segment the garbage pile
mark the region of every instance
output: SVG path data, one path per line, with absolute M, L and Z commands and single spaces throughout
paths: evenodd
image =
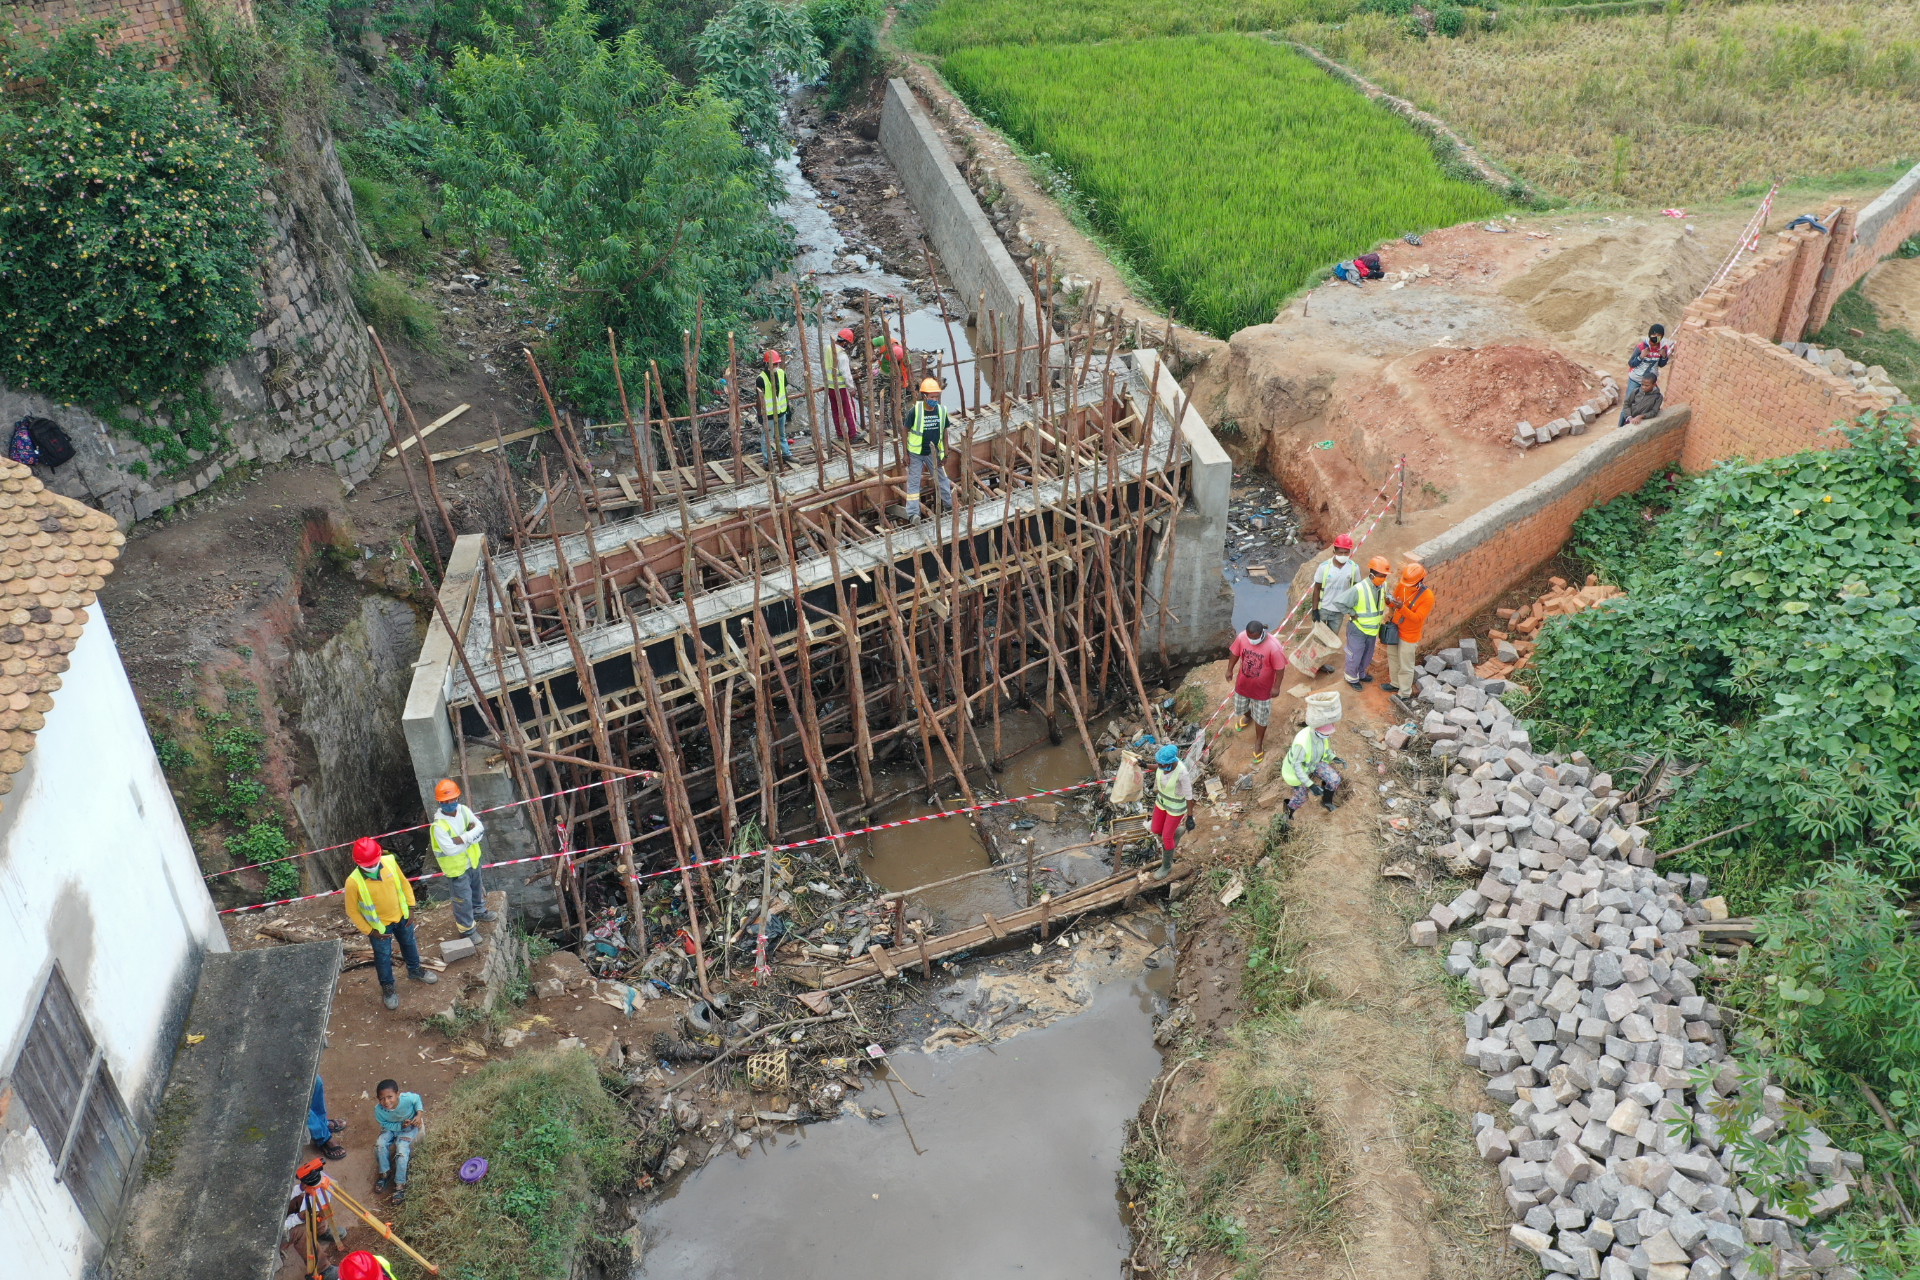
M 1551 1280 L 1744 1280 L 1764 1274 L 1855 1276 L 1829 1247 L 1805 1233 L 1806 1221 L 1741 1186 L 1742 1163 L 1717 1131 L 1717 1102 L 1759 1088 L 1763 1118 L 1752 1132 L 1763 1141 L 1785 1131 L 1786 1096 L 1778 1088 L 1738 1077 L 1729 1058 L 1721 1011 L 1696 989 L 1698 925 L 1727 914 L 1702 875 L 1661 876 L 1637 813 L 1583 754 L 1535 753 L 1527 728 L 1500 703 L 1506 682 L 1475 673 L 1476 646 L 1467 641 L 1427 658 L 1416 693 L 1429 709 L 1421 729 L 1434 756 L 1452 764 L 1433 815 L 1452 826 L 1455 841 L 1441 853 L 1482 870 L 1480 882 L 1410 926 L 1413 945 L 1438 948 L 1457 929 L 1443 964 L 1482 998 L 1466 1016 L 1466 1061 L 1488 1074 L 1486 1091 L 1499 1108 L 1474 1118 L 1482 1158 L 1498 1168 L 1516 1244 L 1537 1256 Z M 1863 1160 L 1808 1128 L 1815 1220 L 1846 1207 Z

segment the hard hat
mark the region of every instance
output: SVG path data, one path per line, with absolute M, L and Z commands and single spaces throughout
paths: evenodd
M 1423 580 L 1427 573 L 1424 566 L 1416 562 L 1410 562 L 1403 567 L 1401 575 L 1403 581 L 1410 584 L 1417 583 Z
M 927 378 L 922 380 L 919 390 L 924 395 L 938 395 L 941 391 L 940 383 L 936 379 Z
M 1161 745 L 1156 754 L 1156 762 L 1161 766 L 1170 766 L 1179 760 L 1179 748 L 1172 743 Z
M 459 786 L 452 779 L 443 778 L 436 785 L 434 789 L 435 800 L 442 802 L 459 798 L 461 794 Z
M 774 365 L 782 363 L 782 356 L 778 351 L 770 350 L 763 354 L 763 362 L 770 365 Z
M 338 1267 L 338 1280 L 387 1280 L 387 1273 L 373 1254 L 364 1250 L 358 1250 L 346 1255 L 341 1261 Z
M 1323 736 L 1331 737 L 1334 732 L 1337 724 L 1331 722 L 1316 726 L 1315 731 Z
M 357 866 L 371 868 L 377 865 L 383 856 L 381 846 L 373 837 L 364 837 L 357 838 L 352 847 L 352 857 Z
M 1368 562 L 1368 569 L 1370 574 L 1384 577 L 1391 572 L 1390 562 L 1383 556 L 1375 556 Z
M 849 328 L 842 328 L 836 335 L 836 340 L 841 342 L 852 343 L 855 339 L 855 333 Z
M 1344 533 L 1336 536 L 1334 540 L 1333 545 L 1336 550 L 1342 550 L 1351 551 L 1354 547 L 1353 539 L 1348 535 Z
M 880 335 L 876 335 L 871 340 L 870 345 L 875 348 L 879 348 L 885 345 L 886 340 L 884 336 Z

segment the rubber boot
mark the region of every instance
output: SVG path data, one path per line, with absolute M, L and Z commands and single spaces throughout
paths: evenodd
M 397 1010 L 399 1002 L 396 989 L 392 986 L 382 987 L 382 1001 L 387 1010 Z
M 1160 868 L 1155 874 L 1154 879 L 1158 881 L 1165 881 L 1170 875 L 1173 867 L 1174 855 L 1173 850 L 1164 850 Z
M 1327 791 L 1322 796 L 1320 802 L 1324 810 L 1330 813 L 1335 809 L 1335 794 L 1331 791 Z
M 409 971 L 409 979 L 428 985 L 437 984 L 438 980 L 437 974 L 423 968 L 416 971 Z

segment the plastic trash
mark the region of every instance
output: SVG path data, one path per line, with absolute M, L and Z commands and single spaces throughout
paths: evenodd
M 488 1169 L 488 1161 L 481 1157 L 474 1157 L 465 1161 L 459 1168 L 458 1176 L 463 1183 L 472 1184 L 479 1182 L 485 1175 Z

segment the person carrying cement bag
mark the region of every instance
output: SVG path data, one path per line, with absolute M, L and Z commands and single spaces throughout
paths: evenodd
M 1163 847 L 1162 864 L 1154 879 L 1164 880 L 1171 874 L 1173 854 L 1183 824 L 1189 828 L 1193 825 L 1190 809 L 1193 796 L 1193 785 L 1199 773 L 1199 762 L 1204 759 L 1205 730 L 1201 730 L 1190 746 L 1184 761 L 1178 747 L 1170 743 L 1161 746 L 1156 755 L 1157 769 L 1152 781 L 1154 802 L 1150 823 L 1151 831 L 1161 839 Z
M 1341 647 L 1342 630 L 1355 605 L 1360 571 L 1352 558 L 1354 542 L 1351 536 L 1343 533 L 1334 538 L 1332 557 L 1318 567 L 1314 575 L 1312 607 L 1317 622 L 1325 625 L 1332 638 L 1332 649 Z M 1331 669 L 1314 663 L 1315 674 L 1327 674 Z

